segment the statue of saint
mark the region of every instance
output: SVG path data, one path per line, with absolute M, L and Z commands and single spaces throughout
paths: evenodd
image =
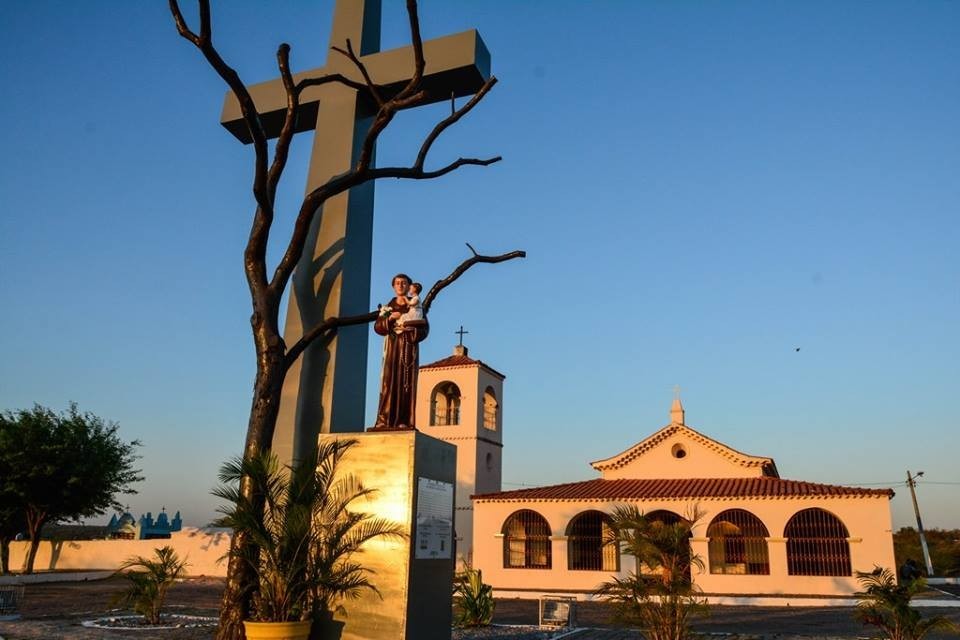
M 395 275 L 391 283 L 396 296 L 382 308 L 373 328 L 377 334 L 384 336 L 384 348 L 379 399 L 376 422 L 372 430 L 397 430 L 414 429 L 417 382 L 419 366 L 419 343 L 427 337 L 429 325 L 423 313 L 420 301 L 421 285 L 413 282 L 409 276 L 403 273 Z

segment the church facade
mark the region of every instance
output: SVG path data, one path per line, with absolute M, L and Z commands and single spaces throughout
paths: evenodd
M 677 398 L 670 412 L 670 423 L 640 442 L 611 457 L 591 463 L 600 476 L 593 480 L 510 491 L 478 492 L 473 495 L 473 564 L 498 594 L 536 597 L 544 593 L 562 593 L 585 597 L 613 575 L 625 576 L 634 568 L 633 559 L 602 543 L 612 510 L 618 505 L 635 505 L 649 517 L 669 522 L 697 514 L 690 541 L 691 551 L 703 561 L 703 571 L 693 568 L 692 581 L 706 595 L 848 596 L 858 590 L 855 571 L 871 571 L 876 566 L 894 568 L 889 489 L 866 489 L 781 479 L 773 458 L 744 454 L 687 426 L 683 407 Z
M 690 541 L 691 552 L 703 561 L 703 570 L 692 569 L 692 580 L 704 594 L 731 596 L 849 596 L 859 589 L 854 572 L 895 567 L 890 506 L 893 490 L 830 485 L 781 478 L 774 458 L 740 452 L 687 425 L 680 398 L 674 400 L 668 424 L 622 452 L 590 464 L 600 476 L 592 480 L 502 492 L 503 409 L 504 375 L 468 353 L 462 344 L 448 357 L 419 368 L 416 424 L 419 431 L 457 446 L 457 480 L 454 523 L 458 566 L 482 569 L 484 581 L 493 586 L 497 595 L 536 598 L 543 594 L 562 594 L 586 597 L 613 575 L 625 577 L 634 567 L 633 559 L 604 544 L 610 514 L 617 505 L 635 505 L 648 516 L 668 522 L 696 517 Z

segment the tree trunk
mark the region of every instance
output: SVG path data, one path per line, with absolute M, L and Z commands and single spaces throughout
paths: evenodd
M 0 576 L 8 575 L 10 573 L 9 566 L 9 551 L 11 538 L 3 535 L 0 539 Z
M 258 372 L 253 405 L 251 411 L 243 459 L 248 459 L 270 448 L 278 414 L 282 387 L 286 371 L 283 362 L 282 341 L 262 356 L 258 358 Z M 230 548 L 226 584 L 221 603 L 219 624 L 215 640 L 241 640 L 245 637 L 243 621 L 250 618 L 252 597 L 257 585 L 257 577 L 253 569 L 245 559 L 250 553 L 250 542 L 244 532 L 234 531 Z M 257 499 L 248 478 L 243 476 L 240 483 L 241 496 L 249 500 Z M 258 327 L 254 327 L 254 335 L 258 335 Z
M 41 521 L 40 525 L 36 527 L 36 531 L 31 528 L 30 535 L 30 545 L 27 558 L 26 566 L 24 572 L 26 574 L 32 574 L 34 571 L 34 565 L 36 556 L 40 542 L 40 530 L 44 523 Z

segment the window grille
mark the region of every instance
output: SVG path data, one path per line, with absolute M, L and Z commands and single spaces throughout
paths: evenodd
M 568 528 L 568 570 L 592 570 L 619 571 L 619 555 L 617 543 L 603 544 L 612 539 L 610 520 L 607 515 L 599 511 L 587 511 L 579 514 L 572 519 Z
M 431 395 L 430 426 L 445 426 L 458 425 L 460 421 L 460 403 L 461 395 L 458 386 L 451 382 L 442 382 L 435 387 Z
M 520 568 L 551 569 L 551 550 L 550 529 L 546 520 L 539 514 L 531 510 L 524 509 L 516 512 L 507 519 L 502 530 L 503 535 L 504 568 Z
M 483 402 L 483 426 L 488 429 L 492 430 L 496 430 L 497 426 L 497 409 L 498 407 L 495 395 L 491 387 L 487 387 L 484 393 Z
M 707 530 L 710 573 L 719 574 L 770 575 L 767 540 L 769 532 L 760 519 L 750 512 L 740 509 L 730 509 L 718 514 L 712 521 Z
M 848 539 L 849 534 L 844 524 L 834 515 L 822 509 L 811 508 L 797 512 L 787 523 L 784 534 L 787 540 L 788 575 L 828 576 L 852 576 L 850 553 Z

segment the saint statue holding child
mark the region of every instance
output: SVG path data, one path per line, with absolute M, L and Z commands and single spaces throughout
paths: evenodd
M 379 399 L 376 422 L 372 430 L 405 430 L 414 429 L 417 380 L 419 365 L 419 343 L 427 337 L 429 325 L 423 313 L 420 297 L 422 286 L 404 273 L 395 275 L 391 283 L 396 297 L 382 307 L 374 326 L 375 333 L 384 336 L 384 348 Z

